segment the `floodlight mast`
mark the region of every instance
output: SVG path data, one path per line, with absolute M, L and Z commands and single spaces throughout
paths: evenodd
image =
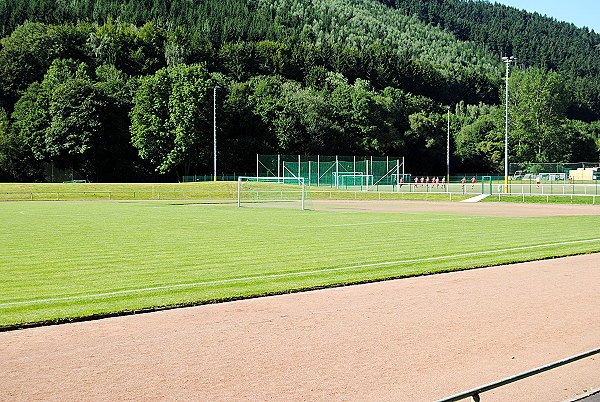
M 506 194 L 509 192 L 508 177 L 509 173 L 508 156 L 508 119 L 509 111 L 508 107 L 509 95 L 509 67 L 511 63 L 516 62 L 516 58 L 513 56 L 508 57 L 502 57 L 502 61 L 506 64 L 506 72 L 505 76 L 506 80 L 505 95 L 505 174 L 505 178 L 504 180 L 505 186 L 504 190 Z
M 446 157 L 447 167 L 447 175 L 446 182 L 449 183 L 450 181 L 450 106 L 447 106 L 447 153 Z
M 217 181 L 217 151 L 216 128 L 216 90 L 221 87 L 217 85 L 215 85 L 213 91 L 213 154 L 214 152 L 213 167 L 214 181 Z

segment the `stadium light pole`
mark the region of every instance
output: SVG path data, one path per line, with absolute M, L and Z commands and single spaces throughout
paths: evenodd
M 504 180 L 505 186 L 504 190 L 506 194 L 509 192 L 508 185 L 509 165 L 508 164 L 508 117 L 509 111 L 508 107 L 509 95 L 509 65 L 517 60 L 513 55 L 509 57 L 502 57 L 502 61 L 506 64 L 506 72 L 505 76 L 506 80 L 505 91 L 505 176 Z
M 216 128 L 216 90 L 221 87 L 217 85 L 215 85 L 213 91 L 213 152 L 214 156 L 213 163 L 213 167 L 214 181 L 217 181 L 217 151 Z
M 447 176 L 446 181 L 449 185 L 450 179 L 450 106 L 447 106 L 447 153 L 446 157 L 447 165 Z

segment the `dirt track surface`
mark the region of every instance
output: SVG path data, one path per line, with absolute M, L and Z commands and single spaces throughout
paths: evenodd
M 574 355 L 600 347 L 600 254 L 589 255 L 293 294 L 63 325 L 0 333 L 0 400 L 149 400 L 166 399 L 205 400 L 370 400 L 427 401 L 441 398 Z M 482 395 L 482 401 L 561 401 L 600 386 L 600 356 L 596 355 Z

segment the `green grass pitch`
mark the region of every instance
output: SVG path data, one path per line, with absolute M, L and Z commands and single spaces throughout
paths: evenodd
M 600 216 L 574 216 L 531 218 L 474 217 L 446 214 L 410 214 L 363 212 L 310 211 L 270 208 L 239 208 L 229 205 L 197 205 L 180 201 L 100 201 L 38 202 L 0 203 L 0 328 L 34 322 L 49 322 L 88 316 L 166 306 L 193 304 L 342 284 L 566 255 L 600 251 Z

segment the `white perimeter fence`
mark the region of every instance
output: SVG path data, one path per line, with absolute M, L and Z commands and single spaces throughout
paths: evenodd
M 501 200 L 505 197 L 521 197 L 524 202 L 527 196 L 538 196 L 541 202 L 550 202 L 556 196 L 563 196 L 571 200 L 575 197 L 589 197 L 589 203 L 600 204 L 600 186 L 596 184 L 510 184 L 508 193 L 504 193 L 504 185 L 496 182 L 492 184 L 479 182 L 474 184 L 468 183 L 423 184 L 406 183 L 399 185 L 349 186 L 343 190 L 329 189 L 321 187 L 307 186 L 307 197 L 314 199 L 410 199 L 410 194 L 426 199 L 429 195 L 446 194 L 451 201 L 454 196 L 462 196 L 454 198 L 460 199 L 467 195 L 491 194 L 491 199 Z M 229 200 L 233 201 L 237 199 L 237 191 L 232 189 L 219 191 L 176 190 L 162 191 L 98 191 L 4 192 L 0 193 L 0 201 L 47 200 L 213 200 Z M 254 189 L 242 192 L 243 198 L 260 199 L 268 190 L 263 191 Z M 277 190 L 280 199 L 288 199 L 284 191 Z

